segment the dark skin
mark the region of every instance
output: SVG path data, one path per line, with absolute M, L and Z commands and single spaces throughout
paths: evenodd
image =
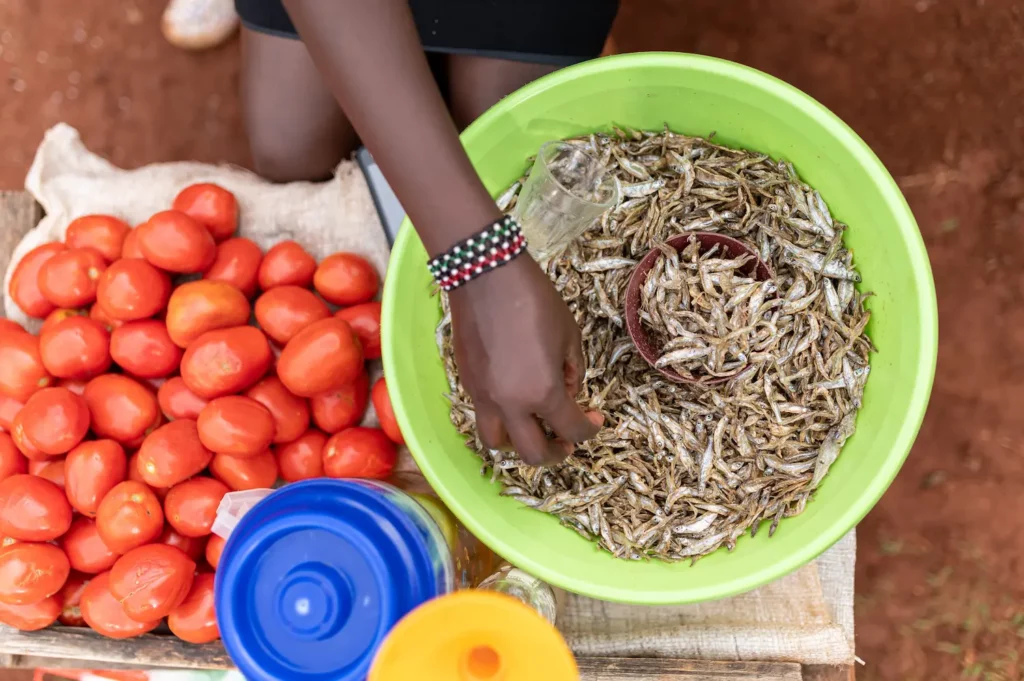
M 354 141 L 353 128 L 373 155 L 411 219 L 428 253 L 433 257 L 503 217 L 463 151 L 455 124 L 465 125 L 506 94 L 553 68 L 473 57 L 450 57 L 448 66 L 453 103 L 450 115 L 428 65 L 406 0 L 285 0 L 285 5 L 303 40 L 286 47 L 274 42 L 286 39 L 245 33 L 243 90 L 248 112 L 246 118 L 258 172 L 276 181 L 325 178 Z M 550 464 L 564 459 L 570 447 L 566 443 L 584 441 L 596 435 L 601 416 L 584 413 L 575 402 L 584 370 L 579 326 L 547 277 L 530 257 L 521 257 L 451 293 L 453 341 L 461 377 L 475 404 L 479 436 L 490 449 L 514 448 L 530 464 Z M 259 86 L 268 71 L 275 75 L 272 91 Z M 323 84 L 344 111 L 344 116 L 329 102 Z M 541 420 L 555 432 L 557 438 L 546 437 Z

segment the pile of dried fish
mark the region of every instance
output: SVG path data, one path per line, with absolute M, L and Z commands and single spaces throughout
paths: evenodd
M 563 254 L 545 267 L 581 327 L 587 364 L 581 404 L 604 414 L 606 427 L 556 468 L 524 466 L 515 455 L 484 449 L 476 434 L 473 407 L 458 378 L 451 347 L 447 300 L 437 336 L 450 383 L 451 419 L 508 495 L 535 509 L 558 516 L 562 523 L 622 559 L 695 559 L 724 545 L 731 550 L 744 532 L 756 533 L 761 522 L 769 519 L 771 535 L 781 519 L 801 512 L 851 434 L 869 370 L 870 341 L 863 332 L 870 316 L 853 284 L 860 279 L 840 238 L 846 226 L 834 220 L 820 194 L 801 182 L 790 163 L 675 133 L 619 131 L 571 140 L 599 157 L 617 175 L 623 200 Z M 733 379 L 711 387 L 676 384 L 665 379 L 637 355 L 622 319 L 626 286 L 634 263 L 671 236 L 690 231 L 716 231 L 747 242 L 775 272 L 774 289 L 735 281 L 724 309 L 726 327 L 757 326 L 744 353 L 744 368 Z M 713 285 L 725 296 L 721 281 L 697 282 L 681 272 L 680 296 L 685 285 L 691 297 Z M 707 363 L 717 371 L 740 356 L 727 354 Z M 515 202 L 515 186 L 499 202 L 506 211 Z

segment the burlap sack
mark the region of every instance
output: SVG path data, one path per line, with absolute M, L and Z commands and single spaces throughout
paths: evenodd
M 70 219 L 93 212 L 113 213 L 134 224 L 169 206 L 175 194 L 185 185 L 200 181 L 214 181 L 235 193 L 241 205 L 241 233 L 266 248 L 280 240 L 295 239 L 318 258 L 340 249 L 364 254 L 384 275 L 388 256 L 387 242 L 362 173 L 354 163 L 342 162 L 333 181 L 320 184 L 269 185 L 245 170 L 192 163 L 157 164 L 134 170 L 119 169 L 85 149 L 75 129 L 59 124 L 45 135 L 25 184 L 47 212 L 44 220 L 17 246 L 7 277 L 23 254 L 43 242 L 61 239 Z M 753 592 L 721 601 L 679 607 L 646 607 L 607 603 L 569 594 L 558 624 L 575 653 L 583 655 L 695 658 L 699 659 L 796 661 L 808 664 L 847 664 L 853 661 L 853 577 L 855 541 L 853 531 L 816 562 Z M 7 316 L 23 322 L 26 317 L 11 300 L 5 300 Z M 415 471 L 415 463 L 404 451 L 398 470 Z

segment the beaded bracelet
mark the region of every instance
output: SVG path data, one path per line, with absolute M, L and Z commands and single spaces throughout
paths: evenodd
M 446 252 L 429 261 L 428 268 L 438 285 L 445 291 L 450 291 L 469 282 L 482 274 L 509 262 L 526 250 L 526 240 L 517 222 L 511 216 L 506 216 L 475 235 L 459 242 Z

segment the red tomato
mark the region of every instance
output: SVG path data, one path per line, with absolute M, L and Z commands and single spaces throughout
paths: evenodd
M 61 600 L 59 596 L 52 596 L 37 603 L 26 605 L 8 605 L 0 603 L 0 623 L 10 626 L 23 631 L 35 631 L 43 629 L 53 624 L 62 612 Z
M 210 534 L 213 523 L 216 517 L 217 509 L 222 499 L 230 490 L 221 482 L 212 478 L 202 477 L 195 477 L 171 488 L 165 500 L 164 508 L 167 522 L 178 532 L 187 537 L 202 537 Z
M 317 267 L 316 262 L 296 241 L 283 241 L 274 245 L 263 258 L 258 271 L 258 281 L 261 288 L 265 291 L 277 286 L 292 285 L 307 287 L 312 283 L 314 274 Z
M 250 319 L 251 311 L 249 301 L 239 289 L 228 283 L 205 280 L 199 280 L 183 284 L 174 290 L 169 301 L 166 321 L 168 333 L 173 341 L 181 348 L 185 348 L 201 335 L 209 331 L 246 325 Z
M 345 430 L 332 436 L 325 445 L 323 452 L 325 475 L 334 478 L 360 478 L 385 479 L 390 475 L 397 460 L 397 452 L 394 444 L 381 429 L 357 427 Z
M 92 248 L 99 252 L 107 262 L 112 262 L 121 258 L 124 242 L 131 229 L 127 223 L 115 217 L 107 215 L 86 215 L 73 220 L 69 225 L 65 234 L 65 244 L 69 249 Z
M 41 390 L 31 396 L 15 420 L 15 429 L 22 428 L 24 435 L 36 449 L 50 456 L 67 453 L 81 441 L 89 430 L 90 420 L 89 410 L 84 399 L 65 388 L 55 387 Z
M 0 481 L 17 474 L 25 474 L 28 468 L 26 459 L 16 447 L 10 435 L 6 433 L 0 433 Z
M 161 501 L 165 498 L 170 489 L 167 488 L 158 488 L 150 486 L 145 482 L 138 464 L 139 460 L 137 453 L 129 456 L 127 466 L 127 479 L 141 483 L 150 488 Z
M 80 609 L 82 617 L 89 626 L 103 636 L 116 639 L 125 639 L 139 636 L 155 629 L 162 622 L 159 618 L 147 623 L 141 623 L 129 618 L 118 598 L 113 595 L 110 589 L 110 572 L 105 572 L 93 578 L 86 587 L 81 597 Z
M 202 272 L 212 264 L 216 253 L 216 246 L 213 238 L 207 229 L 193 218 L 177 210 L 157 212 L 145 223 L 137 227 L 138 243 L 147 261 L 157 267 L 166 271 L 180 273 L 191 273 Z
M 204 333 L 187 348 L 181 363 L 181 375 L 187 387 L 198 396 L 209 399 L 244 391 L 265 375 L 271 364 L 273 358 L 268 341 L 261 330 L 249 326 L 240 326 Z
M 246 395 L 266 407 L 273 417 L 275 428 L 274 443 L 278 444 L 292 441 L 305 432 L 309 425 L 310 419 L 309 407 L 305 399 L 296 396 L 289 392 L 282 382 L 276 376 L 269 376 L 250 388 Z
M 40 345 L 38 337 L 25 333 L 0 336 L 0 392 L 22 403 L 26 402 L 34 392 L 51 384 L 52 378 L 45 368 L 40 353 Z
M 56 306 L 44 296 L 38 285 L 39 273 L 44 263 L 66 249 L 65 244 L 54 242 L 41 245 L 33 249 L 23 256 L 15 268 L 11 276 L 8 288 L 8 293 L 11 299 L 30 317 L 45 318 Z
M 192 393 L 185 384 L 184 380 L 179 375 L 169 379 L 159 388 L 158 395 L 159 406 L 168 419 L 198 419 L 199 415 L 208 402 Z
M 110 347 L 110 332 L 99 322 L 84 316 L 72 316 L 57 323 L 41 334 L 39 341 L 40 355 L 44 366 L 51 375 L 61 378 L 89 379 L 107 371 L 111 364 Z
M 208 563 L 215 571 L 217 569 L 222 551 L 226 542 L 223 538 L 217 535 L 211 535 L 205 549 L 205 556 Z
M 117 321 L 130 321 L 152 317 L 162 310 L 166 305 L 171 292 L 171 281 L 169 276 L 145 260 L 141 259 L 122 259 L 111 264 L 101 276 L 97 292 L 97 303 L 105 314 Z
M 237 230 L 238 214 L 238 205 L 235 196 L 229 191 L 213 183 L 197 183 L 184 188 L 175 198 L 172 206 L 174 210 L 183 212 L 204 226 L 216 241 L 222 241 L 230 237 Z
M 100 323 L 110 332 L 126 323 L 120 320 L 115 320 L 99 303 L 95 303 L 88 309 L 88 317 Z
M 144 255 L 138 241 L 138 231 L 132 228 L 126 235 L 122 247 L 121 258 L 126 259 L 144 259 Z
M 370 302 L 342 309 L 335 314 L 337 318 L 345 320 L 351 327 L 359 339 L 366 359 L 379 359 L 381 355 L 381 338 L 380 334 L 381 316 L 381 302 Z
M 357 425 L 361 422 L 369 402 L 369 377 L 363 370 L 353 381 L 336 389 L 311 397 L 310 404 L 314 422 L 321 430 L 332 434 Z
M 58 308 L 48 315 L 40 328 L 39 335 L 51 330 L 56 324 L 70 317 L 77 316 L 88 316 L 87 311 L 78 309 Z
M 17 400 L 5 394 L 0 393 L 0 432 L 10 432 L 13 428 L 13 423 L 14 419 L 23 407 L 23 404 Z
M 136 548 L 119 558 L 110 571 L 109 581 L 110 591 L 122 604 L 125 614 L 132 619 L 141 622 L 147 622 L 165 617 L 184 600 L 192 586 L 196 565 L 181 549 L 164 544 L 157 543 Z
M 58 307 L 75 308 L 91 304 L 96 298 L 99 278 L 107 266 L 107 261 L 99 251 L 91 248 L 67 249 L 57 253 L 42 265 L 38 274 L 38 286 L 45 298 Z
M 197 644 L 208 643 L 217 640 L 220 636 L 216 618 L 214 590 L 215 575 L 207 572 L 195 576 L 191 589 L 183 602 L 169 614 L 167 622 L 172 633 L 179 638 L 190 643 Z
M 381 378 L 374 384 L 371 394 L 371 399 L 382 430 L 395 443 L 401 445 L 405 444 L 404 438 L 399 428 L 392 406 L 387 387 L 385 378 Z
M 47 598 L 60 591 L 69 576 L 70 566 L 67 557 L 61 549 L 51 544 L 44 543 L 18 542 L 0 550 L 0 602 L 17 605 L 31 604 Z
M 300 331 L 316 321 L 330 317 L 330 312 L 326 304 L 313 293 L 307 289 L 296 286 L 279 286 L 266 291 L 257 300 L 255 306 L 255 316 L 259 325 L 271 339 L 280 344 L 285 344 Z
M 231 238 L 219 244 L 214 262 L 208 270 L 204 273 L 203 278 L 211 281 L 219 281 L 233 285 L 244 293 L 247 298 L 252 298 L 256 293 L 258 282 L 258 271 L 263 258 L 263 254 L 259 247 L 249 239 L 241 238 Z
M 363 356 L 358 340 L 346 321 L 334 318 L 328 318 L 313 323 L 294 336 L 285 347 L 278 359 L 277 368 L 278 376 L 291 393 L 299 396 L 310 397 L 342 386 L 354 380 L 363 369 Z
M 315 273 L 314 286 L 318 293 L 327 301 L 337 305 L 347 306 L 368 302 L 377 294 L 379 287 L 379 278 L 373 266 L 364 258 L 353 253 L 342 253 L 331 254 L 321 262 Z
M 112 439 L 125 446 L 137 446 L 149 430 L 157 428 L 162 418 L 155 395 L 143 385 L 128 377 L 114 374 L 105 374 L 92 379 L 87 385 L 83 396 L 88 406 L 91 416 L 92 429 L 97 437 Z
M 201 442 L 195 421 L 184 419 L 178 419 L 162 426 L 146 437 L 139 451 L 137 464 L 146 483 L 154 487 L 169 488 L 197 474 L 207 467 L 213 455 Z
M 59 487 L 65 490 L 65 465 L 67 461 L 62 457 L 45 461 L 29 461 L 29 474 L 51 481 Z
M 112 332 L 110 342 L 110 351 L 113 361 L 129 373 L 139 378 L 157 378 L 169 376 L 177 370 L 183 354 L 182 350 L 172 342 L 164 322 L 157 320 L 139 320 L 126 323 Z
M 158 542 L 175 547 L 182 551 L 192 560 L 197 562 L 203 557 L 205 548 L 207 541 L 207 537 L 188 537 L 181 534 L 174 529 L 171 525 L 167 525 L 164 530 Z
M 27 333 L 23 327 L 17 322 L 4 318 L 0 318 L 0 335 L 11 333 Z
M 107 494 L 101 502 L 97 512 L 96 523 L 99 534 L 104 544 L 114 551 L 123 554 L 134 548 L 151 542 L 158 538 L 163 530 L 164 520 L 160 502 L 153 490 L 144 484 L 129 480 L 118 484 Z
M 310 429 L 300 437 L 288 443 L 275 447 L 274 451 L 277 458 L 281 478 L 289 482 L 294 482 L 305 479 L 323 477 L 323 461 L 322 456 L 323 448 L 327 440 L 327 436 L 318 430 Z
M 81 513 L 90 517 L 94 517 L 101 501 L 114 486 L 125 480 L 127 473 L 127 458 L 121 445 L 110 439 L 84 442 L 69 452 L 65 462 L 66 494 L 72 506 Z
M 63 605 L 61 614 L 59 618 L 60 623 L 66 626 L 85 626 L 85 622 L 81 615 L 80 606 L 81 596 L 90 579 L 88 575 L 72 572 L 65 583 L 58 596 Z
M 256 456 L 245 458 L 240 458 L 222 454 L 216 455 L 210 463 L 210 473 L 234 491 L 272 487 L 278 476 L 278 472 L 276 460 L 270 451 L 266 451 Z
M 72 523 L 69 530 L 60 538 L 59 543 L 66 554 L 72 569 L 87 574 L 97 574 L 109 569 L 120 555 L 107 546 L 100 535 L 95 520 L 82 516 L 77 516 Z
M 199 437 L 205 447 L 214 452 L 243 457 L 254 456 L 266 450 L 273 440 L 275 432 L 274 420 L 270 412 L 263 405 L 248 397 L 231 395 L 213 399 L 202 412 L 197 422 Z
M 51 481 L 31 475 L 20 474 L 11 476 L 0 482 L 0 533 L 18 540 L 33 542 L 46 542 L 57 538 L 66 532 L 71 524 L 72 510 L 63 490 Z
M 80 379 L 61 379 L 58 384 L 59 387 L 63 387 L 80 396 L 84 396 L 85 387 L 88 383 L 88 381 Z

